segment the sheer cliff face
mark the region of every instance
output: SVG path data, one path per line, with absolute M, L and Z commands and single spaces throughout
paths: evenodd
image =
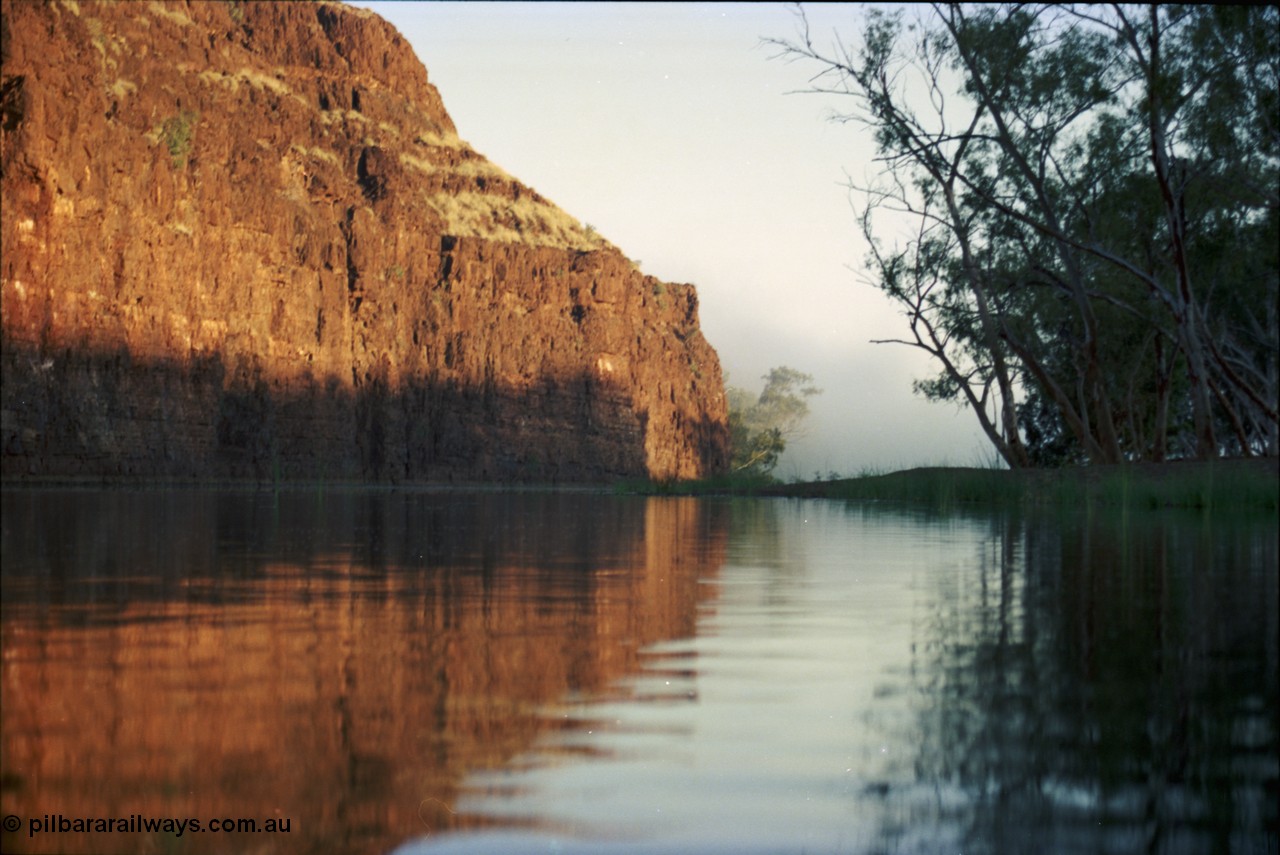
M 4 475 L 592 481 L 622 476 L 698 478 L 726 467 L 726 409 L 717 355 L 699 332 L 695 289 L 645 277 L 618 250 L 471 149 L 458 135 L 421 63 L 394 28 L 373 14 L 333 3 L 3 1 L 0 167 L 2 171 L 2 461 Z

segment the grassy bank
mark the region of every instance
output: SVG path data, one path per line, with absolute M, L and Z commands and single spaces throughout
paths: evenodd
M 906 502 L 938 507 L 1035 505 L 1152 508 L 1171 507 L 1228 510 L 1277 510 L 1280 490 L 1280 460 L 1261 459 L 1081 467 L 1051 470 L 1004 470 L 954 467 L 929 467 L 841 479 L 783 484 L 763 479 L 714 479 L 665 485 L 637 482 L 621 486 L 623 492 L 680 495 L 746 495 L 827 498 L 840 500 Z

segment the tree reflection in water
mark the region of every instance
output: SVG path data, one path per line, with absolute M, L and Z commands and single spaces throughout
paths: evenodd
M 289 840 L 203 836 L 180 841 L 190 851 L 385 852 L 404 841 L 406 852 L 748 853 L 1275 851 L 1278 710 L 1276 523 L 1144 513 L 1123 519 L 928 514 L 817 501 L 634 499 L 587 494 L 352 493 L 6 493 L 3 509 L 3 812 L 251 816 L 275 810 L 297 822 Z M 52 848 L 70 852 L 155 849 L 174 840 L 62 838 Z M 50 851 L 21 835 L 5 835 L 4 851 Z
M 1015 516 L 992 522 L 991 534 L 970 570 L 940 577 L 925 617 L 916 630 L 912 683 L 918 713 L 897 737 L 919 746 L 910 768 L 896 768 L 878 790 L 887 797 L 884 839 L 890 849 L 912 849 L 926 834 L 935 845 L 947 836 L 962 851 L 1182 852 L 1275 852 L 1278 712 L 1277 550 L 1274 527 L 1217 519 L 1152 514 L 1115 519 L 1092 515 L 1070 520 Z

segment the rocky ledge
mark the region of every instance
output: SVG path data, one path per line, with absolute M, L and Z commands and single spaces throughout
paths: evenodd
M 591 482 L 637 476 L 665 480 L 710 476 L 727 466 L 726 405 L 717 354 L 700 334 L 695 289 L 646 277 L 614 246 L 480 155 L 460 138 L 424 68 L 395 29 L 373 13 L 330 2 L 120 2 L 4 0 L 0 7 L 0 179 L 2 183 L 0 471 L 7 481 L 35 478 Z

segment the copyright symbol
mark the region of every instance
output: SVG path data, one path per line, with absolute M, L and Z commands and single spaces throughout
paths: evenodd
M 3 820 L 3 827 L 5 831 L 12 832 L 16 832 L 21 828 L 22 822 L 19 816 L 9 814 Z

